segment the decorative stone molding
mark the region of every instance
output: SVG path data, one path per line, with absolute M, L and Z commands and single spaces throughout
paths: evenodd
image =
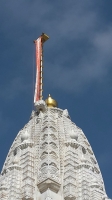
M 61 185 L 58 183 L 48 178 L 49 179 L 47 179 L 39 184 L 38 183 L 38 187 L 41 193 L 45 192 L 48 188 L 49 189 L 54 192 L 57 193 L 58 192 Z

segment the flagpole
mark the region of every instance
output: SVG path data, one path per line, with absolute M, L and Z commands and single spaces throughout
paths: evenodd
M 45 33 L 41 33 L 43 34 L 36 40 L 34 42 L 36 46 L 36 79 L 35 90 L 34 99 L 34 103 L 38 102 L 37 101 L 42 99 L 43 98 L 42 94 L 43 90 L 43 43 L 49 39 L 49 35 L 48 37 Z

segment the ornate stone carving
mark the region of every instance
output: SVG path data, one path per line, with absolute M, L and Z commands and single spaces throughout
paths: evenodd
M 45 101 L 41 100 L 40 100 L 36 102 L 35 105 L 37 111 L 40 112 L 40 111 L 45 112 L 47 108 Z
M 66 109 L 64 110 L 63 111 L 63 116 L 68 117 L 69 117 L 69 114 L 67 109 Z
M 104 185 L 101 173 L 97 162 L 92 149 L 87 139 L 82 130 L 73 123 L 70 119 L 67 110 L 62 110 L 58 108 L 46 108 L 45 101 L 39 101 L 36 106 L 38 112 L 41 112 L 37 115 L 35 111 L 30 119 L 30 120 L 25 126 L 18 134 L 13 143 L 9 151 L 2 170 L 0 178 L 0 200 L 34 200 L 38 199 L 43 200 L 85 200 L 87 199 L 92 200 L 109 200 L 106 194 Z M 48 195 L 48 191 L 50 192 Z

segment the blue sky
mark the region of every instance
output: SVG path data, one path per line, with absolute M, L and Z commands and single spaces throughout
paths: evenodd
M 28 122 L 33 106 L 34 77 L 35 75 L 35 48 L 33 42 L 33 40 L 38 38 L 42 32 L 47 33 L 50 37 L 49 41 L 46 42 L 44 46 L 44 98 L 46 98 L 49 93 L 57 100 L 60 108 L 65 109 L 67 108 L 72 119 L 84 132 L 92 147 L 99 164 L 103 177 L 107 193 L 112 199 L 112 192 L 111 188 L 112 182 L 112 99 L 112 11 L 111 13 L 112 4 L 112 0 L 96 0 L 92 1 L 88 0 L 70 0 L 44 1 L 40 0 L 36 1 L 24 0 L 14 1 L 0 0 L 0 105 L 0 170 L 11 145 L 19 130 Z

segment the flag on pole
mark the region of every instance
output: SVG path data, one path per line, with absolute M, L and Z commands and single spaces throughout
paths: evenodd
M 34 101 L 34 105 L 38 100 L 42 99 L 42 66 L 43 68 L 42 63 L 42 53 L 43 53 L 42 51 L 43 43 L 49 39 L 49 36 L 44 33 L 42 33 L 42 35 L 36 40 L 34 42 L 36 46 L 36 81 L 35 86 Z
M 35 39 L 36 51 L 36 77 L 35 90 L 34 99 L 34 103 L 39 100 L 40 100 L 40 83 L 41 79 L 40 74 L 41 67 L 41 63 L 42 49 L 42 36 L 40 36 L 36 41 Z

